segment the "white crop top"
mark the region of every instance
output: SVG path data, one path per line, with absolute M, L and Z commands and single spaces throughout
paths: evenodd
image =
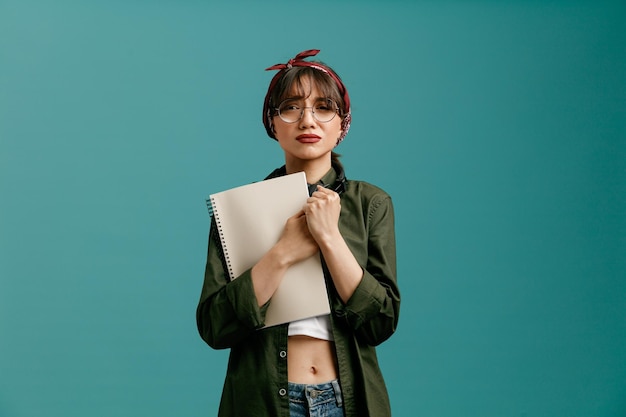
M 330 315 L 323 315 L 309 318 L 296 321 L 290 322 L 288 328 L 288 336 L 300 335 L 304 335 L 323 340 L 334 341 L 334 338 L 331 330 Z

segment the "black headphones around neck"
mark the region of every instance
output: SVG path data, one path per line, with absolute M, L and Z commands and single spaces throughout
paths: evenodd
M 342 166 L 336 163 L 333 163 L 332 166 L 335 171 L 337 175 L 335 182 L 329 188 L 341 195 L 347 188 L 347 184 L 344 170 Z

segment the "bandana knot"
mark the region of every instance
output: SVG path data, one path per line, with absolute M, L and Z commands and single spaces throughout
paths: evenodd
M 270 67 L 266 68 L 266 70 L 276 70 L 289 69 L 295 66 L 312 66 L 313 64 L 303 60 L 305 58 L 317 55 L 321 51 L 316 49 L 308 50 L 299 53 L 293 58 L 289 59 L 287 63 L 283 64 L 282 63 L 276 64 Z

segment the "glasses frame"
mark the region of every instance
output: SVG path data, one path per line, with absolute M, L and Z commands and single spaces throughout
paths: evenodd
M 329 98 L 325 99 L 327 103 L 332 103 L 335 109 L 331 118 L 325 121 L 319 120 L 316 115 L 314 110 L 315 106 L 302 106 L 300 109 L 300 115 L 297 119 L 293 121 L 289 121 L 285 120 L 281 114 L 280 109 L 285 102 L 292 101 L 298 101 L 292 98 L 288 98 L 280 102 L 279 106 L 274 108 L 278 117 L 284 122 L 290 124 L 297 123 L 303 118 L 305 109 L 310 109 L 312 116 L 317 122 L 322 123 L 328 123 L 334 119 L 339 113 L 339 107 L 337 103 L 333 100 Z

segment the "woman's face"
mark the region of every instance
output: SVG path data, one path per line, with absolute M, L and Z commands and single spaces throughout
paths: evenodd
M 293 98 L 306 108 L 300 120 L 292 123 L 285 122 L 277 114 L 273 118 L 275 136 L 284 152 L 286 161 L 298 163 L 317 161 L 330 161 L 330 154 L 336 145 L 341 133 L 341 117 L 337 114 L 328 122 L 321 122 L 315 119 L 311 111 L 321 101 L 325 103 L 327 97 L 323 97 L 314 83 L 308 77 L 301 80 L 303 90 L 310 93 L 305 97 L 298 97 L 295 93 Z

